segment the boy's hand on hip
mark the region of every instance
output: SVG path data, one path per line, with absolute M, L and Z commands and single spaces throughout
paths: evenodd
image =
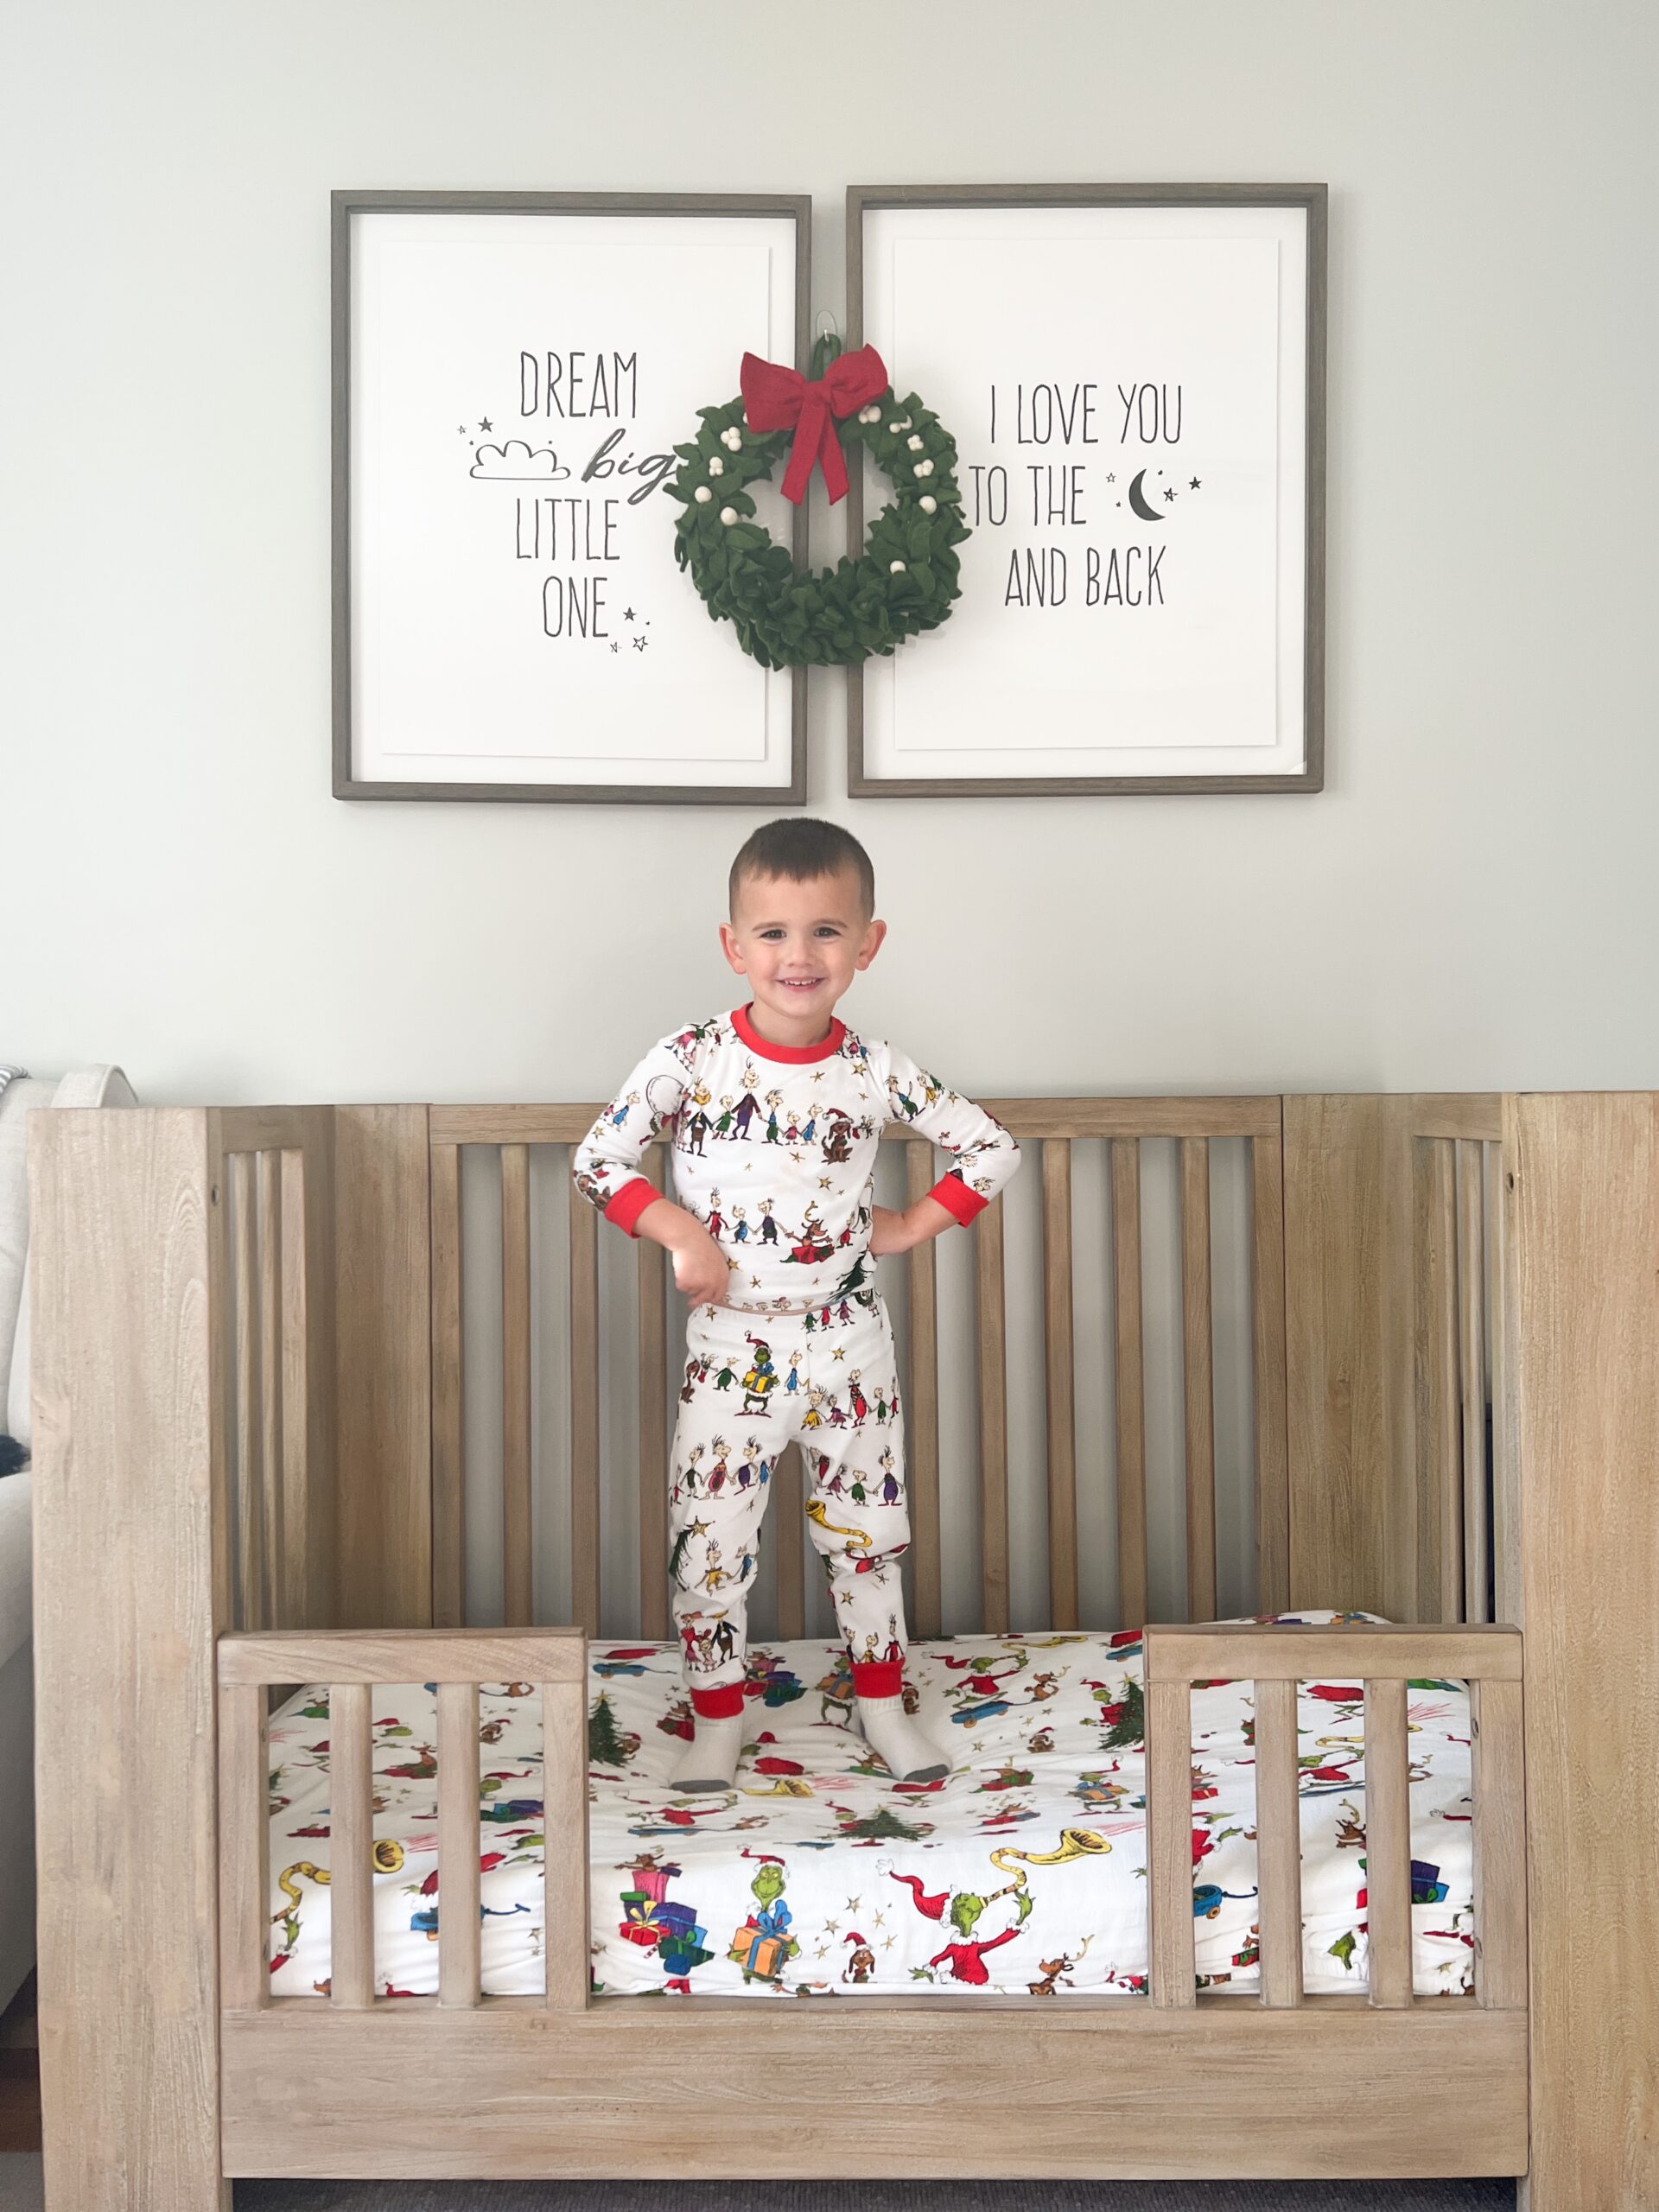
M 925 1195 L 901 1211 L 874 1206 L 869 1250 L 875 1257 L 907 1251 L 955 1225 L 955 1217 L 936 1199 Z
M 691 1304 L 722 1305 L 726 1302 L 729 1274 L 728 1262 L 715 1240 L 701 1224 L 692 1220 L 690 1231 L 677 1236 L 669 1248 L 671 1255 L 676 1287 Z

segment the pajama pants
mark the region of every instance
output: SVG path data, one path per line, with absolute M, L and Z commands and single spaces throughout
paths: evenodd
M 906 1637 L 899 1563 L 909 1542 L 897 1359 L 886 1306 L 867 1290 L 798 1316 L 698 1306 L 689 1316 L 685 1366 L 672 1454 L 670 1522 L 672 1605 L 693 1710 L 713 1719 L 742 1709 L 747 1597 L 757 1571 L 760 1535 L 772 1474 L 785 1446 L 798 1440 L 805 1467 L 808 1532 L 827 1569 L 837 1626 L 849 1649 L 855 1694 L 880 1698 L 900 1694 Z

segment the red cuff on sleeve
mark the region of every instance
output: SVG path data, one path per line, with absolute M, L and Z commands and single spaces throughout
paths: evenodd
M 944 1205 L 955 1217 L 960 1225 L 968 1225 L 989 1203 L 985 1197 L 970 1190 L 961 1176 L 947 1173 L 926 1194 Z
M 620 1188 L 610 1199 L 604 1211 L 606 1219 L 614 1224 L 632 1237 L 637 1235 L 636 1224 L 640 1215 L 652 1202 L 663 1195 L 648 1179 L 636 1175 Z

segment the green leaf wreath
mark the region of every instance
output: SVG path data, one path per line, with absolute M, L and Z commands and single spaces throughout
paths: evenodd
M 862 444 L 894 485 L 895 496 L 873 520 L 861 551 L 828 569 L 798 575 L 791 555 L 758 520 L 747 485 L 767 478 L 791 442 L 788 429 L 760 433 L 749 429 L 743 398 L 700 410 L 696 441 L 673 448 L 683 464 L 667 488 L 684 508 L 675 527 L 680 567 L 689 569 L 713 620 L 731 621 L 742 648 L 766 667 L 852 664 L 884 653 L 946 620 L 959 591 L 957 545 L 971 533 L 963 518 L 956 442 L 913 392 L 899 402 L 888 386 L 878 398 L 835 426 L 844 448 Z

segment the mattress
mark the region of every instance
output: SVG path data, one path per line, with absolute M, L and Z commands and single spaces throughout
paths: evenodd
M 690 1726 L 675 1645 L 591 1645 L 588 1729 L 593 1992 L 613 1994 L 827 1995 L 1146 1992 L 1147 1948 L 1141 1642 L 1138 1632 L 957 1637 L 911 1647 L 906 1702 L 954 1762 L 947 1777 L 919 1786 L 893 1783 L 855 1732 L 845 1651 L 813 1640 L 755 1647 L 747 1658 L 746 1747 L 733 1791 L 676 1797 L 666 1780 Z M 1310 1993 L 1363 1988 L 1367 1958 L 1363 1713 L 1359 1684 L 1337 1678 L 1298 1686 L 1304 1980 Z M 406 1683 L 373 1691 L 376 1988 L 390 1997 L 437 1989 L 436 1719 L 433 1687 Z M 537 1993 L 544 1986 L 540 1696 L 521 1683 L 486 1687 L 480 1698 L 481 1980 L 486 1994 Z M 1468 1695 L 1461 1682 L 1418 1681 L 1408 1691 L 1414 1987 L 1420 1995 L 1462 1993 L 1471 1982 L 1472 1915 Z M 1199 1983 L 1249 1992 L 1259 1980 L 1250 1684 L 1216 1682 L 1194 1688 L 1193 1894 Z M 308 1688 L 270 1717 L 271 1993 L 312 1995 L 328 1989 L 329 1751 L 327 1693 Z M 1278 1618 L 1309 1623 L 1373 1617 L 1305 1611 Z

